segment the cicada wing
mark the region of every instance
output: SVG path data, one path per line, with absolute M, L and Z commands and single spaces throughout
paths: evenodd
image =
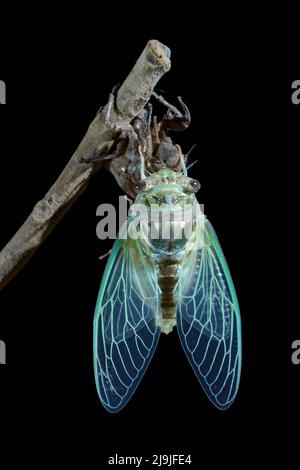
M 155 316 L 160 312 L 160 293 L 155 272 L 150 257 L 146 257 L 142 250 L 140 240 L 125 240 L 117 239 L 107 264 L 101 284 L 97 302 L 94 320 L 94 365 L 96 384 L 101 402 L 108 411 L 114 413 L 122 409 L 130 399 L 145 372 L 155 350 L 161 330 L 156 326 Z
M 185 259 L 179 281 L 179 301 L 177 315 L 177 321 L 178 333 L 184 350 L 195 373 L 208 397 L 218 409 L 227 409 L 233 402 L 237 392 L 239 384 L 241 367 L 241 328 L 239 307 L 232 279 L 224 256 L 213 228 L 209 222 L 205 219 L 204 232 L 204 243 L 201 249 L 191 251 Z

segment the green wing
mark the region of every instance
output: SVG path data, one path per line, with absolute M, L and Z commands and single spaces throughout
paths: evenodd
M 161 330 L 156 326 L 156 315 L 160 315 L 160 292 L 151 258 L 145 251 L 140 240 L 125 240 L 117 239 L 107 264 L 101 284 L 97 302 L 94 320 L 94 365 L 96 384 L 100 399 L 105 408 L 112 413 L 117 412 L 124 407 L 133 394 L 148 366 L 156 347 Z
M 231 405 L 236 395 L 239 385 L 241 366 L 241 328 L 239 307 L 232 279 L 224 256 L 213 228 L 206 219 L 204 231 L 204 246 L 198 250 L 191 251 L 184 262 L 179 283 L 179 303 L 177 315 L 177 327 L 182 346 L 196 375 L 208 397 L 217 408 L 226 409 Z

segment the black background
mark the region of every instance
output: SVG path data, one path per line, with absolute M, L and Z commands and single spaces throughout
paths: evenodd
M 174 137 L 186 152 L 192 144 L 198 143 L 191 158 L 200 160 L 189 172 L 202 183 L 199 198 L 219 237 L 235 283 L 241 309 L 243 332 L 243 365 L 240 391 L 232 408 L 225 412 L 216 411 L 203 394 L 183 354 L 176 333 L 162 337 L 149 369 L 128 406 L 119 415 L 110 415 L 101 407 L 94 384 L 92 362 L 92 320 L 98 290 L 105 262 L 97 259 L 111 247 L 112 241 L 99 241 L 96 237 L 96 207 L 103 202 L 116 203 L 121 192 L 112 176 L 104 171 L 97 174 L 86 191 L 24 269 L 1 293 L 0 337 L 7 343 L 7 365 L 0 368 L 1 391 L 0 410 L 3 443 L 15 442 L 23 455 L 31 456 L 36 446 L 54 457 L 60 449 L 65 455 L 97 457 L 101 466 L 113 454 L 150 456 L 155 453 L 191 453 L 194 463 L 201 461 L 201 450 L 207 448 L 250 448 L 285 447 L 288 440 L 287 412 L 289 396 L 287 376 L 290 353 L 283 286 L 285 282 L 281 193 L 280 138 L 283 114 L 289 95 L 279 96 L 281 72 L 278 20 L 271 10 L 268 21 L 256 16 L 251 23 L 244 12 L 203 19 L 193 31 L 186 25 L 179 34 L 169 34 L 165 27 L 131 37 L 110 38 L 99 32 L 97 40 L 69 39 L 62 41 L 7 41 L 1 52 L 1 79 L 7 83 L 7 105 L 0 107 L 1 141 L 1 165 L 0 186 L 1 218 L 0 245 L 4 246 L 59 174 L 76 148 L 100 105 L 105 103 L 113 85 L 122 82 L 149 39 L 156 38 L 172 49 L 172 69 L 157 85 L 171 101 L 181 94 L 191 110 L 192 122 L 190 129 Z

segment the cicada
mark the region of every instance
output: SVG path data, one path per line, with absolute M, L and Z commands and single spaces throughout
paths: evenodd
M 188 177 L 186 168 L 182 160 L 182 172 L 176 172 L 166 168 L 147 176 L 143 175 L 140 182 L 136 187 L 137 194 L 135 203 L 146 207 L 146 214 L 163 214 L 163 210 L 168 210 L 169 220 L 157 217 L 153 223 L 145 217 L 130 216 L 115 243 L 107 263 L 99 291 L 94 320 L 94 365 L 96 384 L 100 399 L 104 407 L 111 413 L 119 412 L 130 400 L 145 372 L 155 351 L 161 333 L 169 334 L 176 327 L 182 347 L 188 360 L 207 396 L 218 409 L 227 409 L 234 401 L 239 385 L 241 366 L 241 328 L 239 307 L 232 279 L 224 256 L 213 227 L 203 214 L 195 194 L 200 186 L 198 181 Z M 178 214 L 187 207 L 191 208 L 189 220 L 178 220 Z M 139 237 L 131 236 L 132 222 L 139 228 Z M 179 238 L 177 228 L 185 229 L 188 225 L 190 229 Z M 167 226 L 169 230 L 168 236 L 162 236 L 161 230 Z M 154 228 L 154 235 L 148 227 L 152 224 Z

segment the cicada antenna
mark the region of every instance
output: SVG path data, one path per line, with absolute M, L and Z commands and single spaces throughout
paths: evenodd
M 197 145 L 198 144 L 194 144 L 185 155 L 185 157 L 187 160 L 189 156 L 194 149 Z

